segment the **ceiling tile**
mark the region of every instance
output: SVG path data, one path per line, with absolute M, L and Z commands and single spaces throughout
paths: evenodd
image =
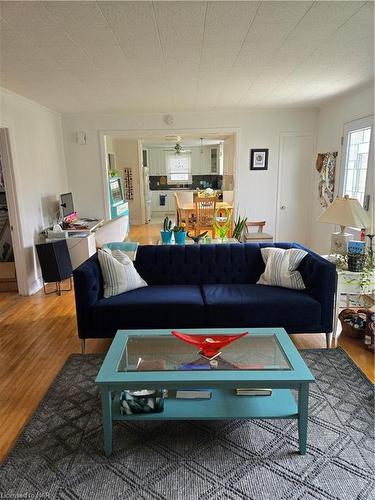
M 314 3 L 307 15 L 305 20 L 311 25 L 320 26 L 324 26 L 329 19 L 330 24 L 336 24 L 338 27 L 346 21 L 357 11 L 363 6 L 365 2 L 359 1 L 319 1 Z
M 95 59 L 101 59 L 99 58 L 113 60 L 118 59 L 124 57 L 124 53 L 120 46 L 121 45 L 93 45 L 89 46 L 85 46 L 84 51 L 90 58 Z
M 0 47 L 2 51 L 9 48 L 24 47 L 30 47 L 31 44 L 30 41 L 24 34 L 17 31 L 9 30 L 11 31 L 0 31 Z
M 57 24 L 54 19 L 47 10 L 36 2 L 21 2 L 21 6 L 19 2 L 1 2 L 1 17 L 5 19 L 14 29 L 21 30 L 27 30 L 31 27 L 36 30 L 50 27 Z
M 124 44 L 129 43 L 138 43 L 147 42 L 156 44 L 159 43 L 159 38 L 158 33 L 155 26 L 153 26 L 149 29 L 144 26 L 131 25 L 131 26 L 118 27 L 114 27 L 114 34 L 116 38 L 119 42 Z
M 46 71 L 44 72 L 52 71 L 60 69 L 57 63 L 51 59 L 47 57 L 28 57 L 28 51 L 21 49 L 26 53 L 15 55 L 9 52 L 3 54 L 1 59 L 2 69 L 5 73 L 8 71 Z
M 42 2 L 42 4 L 54 18 L 60 26 L 65 27 L 79 26 L 85 28 L 95 26 L 102 26 L 108 24 L 97 4 L 93 1 L 50 1 L 48 2 Z
M 289 33 L 293 29 L 294 25 L 288 22 L 280 23 L 261 23 L 255 22 L 251 27 L 245 41 L 245 44 L 250 43 L 252 44 L 261 41 L 278 40 L 282 40 L 286 38 Z
M 163 51 L 166 59 L 171 58 L 180 58 L 181 64 L 183 64 L 184 58 L 191 59 L 195 58 L 200 57 L 201 51 L 201 44 L 188 44 L 181 43 L 177 44 L 163 45 Z
M 160 33 L 160 38 L 163 45 L 186 44 L 193 44 L 197 45 L 202 43 L 203 37 L 203 25 L 199 26 L 193 25 L 191 26 L 162 26 L 159 31 Z
M 2 32 L 7 31 L 13 30 L 12 26 L 4 19 L 0 18 L 0 33 L 4 33 Z
M 205 24 L 206 26 L 219 25 L 243 25 L 248 26 L 252 21 L 261 2 L 255 1 L 222 1 L 218 2 L 208 2 L 208 5 Z
M 295 24 L 306 14 L 313 4 L 313 1 L 263 1 L 256 15 L 255 22 L 275 24 L 276 23 L 290 23 Z
M 72 39 L 68 35 L 65 31 L 61 30 L 56 27 L 52 28 L 48 28 L 39 30 L 27 31 L 22 32 L 28 39 L 32 41 L 35 45 L 43 47 L 45 46 L 49 47 L 54 46 L 73 46 L 75 45 Z
M 219 56 L 230 56 L 234 57 L 240 52 L 242 45 L 241 43 L 224 44 L 214 43 L 215 44 L 209 43 L 211 44 L 204 43 L 202 49 L 202 58 L 207 58 Z
M 158 25 L 163 26 L 169 25 L 170 26 L 199 25 L 203 25 L 206 11 L 206 2 L 174 1 L 159 1 L 153 3 Z
M 87 71 L 96 69 L 94 63 L 89 59 L 84 51 L 80 49 L 76 50 L 72 50 L 70 54 L 61 54 L 55 55 L 54 59 L 58 65 L 65 69 L 66 71 L 71 72 L 78 70 Z
M 130 59 L 138 59 L 139 64 L 142 64 L 146 61 L 160 61 L 160 63 L 163 59 L 163 53 L 161 48 L 159 45 L 144 43 L 141 45 L 137 43 L 129 43 L 120 45 L 126 57 Z
M 213 25 L 205 27 L 204 36 L 204 42 L 209 44 L 212 43 L 220 43 L 224 46 L 227 44 L 232 44 L 238 42 L 243 42 L 244 39 L 247 33 L 248 27 L 247 25 L 229 25 L 229 24 L 225 26 L 221 25 Z
M 74 28 L 69 28 L 68 33 L 76 43 L 83 46 L 100 45 L 119 45 L 111 29 L 107 27 L 97 27 L 95 28 L 80 29 Z
M 137 27 L 149 29 L 154 27 L 155 23 L 153 10 L 151 2 L 146 2 L 128 1 L 124 2 L 114 1 L 97 2 L 100 9 L 109 24 L 118 30 L 128 27 L 136 26 Z

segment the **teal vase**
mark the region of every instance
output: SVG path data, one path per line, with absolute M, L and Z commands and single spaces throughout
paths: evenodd
M 166 231 L 162 230 L 160 231 L 161 239 L 163 244 L 170 244 L 171 242 L 172 235 L 172 231 Z
M 186 231 L 179 231 L 174 233 L 175 243 L 180 245 L 184 245 L 185 244 L 186 236 Z

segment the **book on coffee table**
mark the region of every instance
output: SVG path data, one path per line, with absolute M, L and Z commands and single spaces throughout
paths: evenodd
M 272 389 L 268 388 L 236 388 L 234 393 L 238 396 L 268 396 L 272 395 Z

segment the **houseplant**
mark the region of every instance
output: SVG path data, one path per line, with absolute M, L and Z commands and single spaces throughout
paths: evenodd
M 163 228 L 160 232 L 161 238 L 163 244 L 169 244 L 171 243 L 172 231 L 172 221 L 167 217 L 165 217 L 163 224 Z
M 246 225 L 247 219 L 246 217 L 241 218 L 240 214 L 235 222 L 232 237 L 238 239 L 236 240 L 241 241 L 242 239 L 243 232 Z
M 175 225 L 173 228 L 175 243 L 181 245 L 185 244 L 186 236 L 186 232 L 185 227 L 186 229 L 186 225 L 183 221 L 179 225 Z

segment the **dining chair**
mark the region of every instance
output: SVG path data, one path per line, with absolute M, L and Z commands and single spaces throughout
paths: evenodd
M 179 225 L 182 220 L 181 208 L 179 198 L 176 192 L 175 191 L 174 196 L 176 206 L 177 218 L 177 225 Z
M 195 235 L 199 234 L 205 230 L 210 230 L 212 233 L 212 237 L 215 238 L 214 217 L 216 209 L 217 197 L 213 196 L 214 197 L 204 197 L 206 198 L 197 197 L 195 201 L 195 212 L 196 216 L 195 229 Z
M 193 191 L 183 192 L 179 191 L 174 193 L 176 203 L 177 217 L 177 222 L 185 222 L 188 228 L 193 229 L 194 227 L 191 221 L 194 217 L 193 211 L 190 207 L 191 214 L 183 208 L 187 206 L 191 207 L 194 206 L 193 201 Z
M 263 232 L 263 229 L 266 224 L 266 221 L 246 221 L 246 230 L 244 234 L 245 241 L 256 242 L 263 242 L 267 241 L 272 242 L 273 240 L 273 236 L 269 234 Z M 257 227 L 257 231 L 250 232 L 249 228 Z

